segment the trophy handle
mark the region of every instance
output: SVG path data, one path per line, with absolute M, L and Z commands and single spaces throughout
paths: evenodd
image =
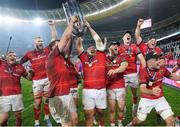
M 72 34 L 74 36 L 81 36 L 85 34 L 83 33 L 85 33 L 87 29 L 84 25 L 84 19 L 83 14 L 80 7 L 79 3 L 78 1 L 78 4 L 76 0 L 67 0 L 67 2 L 62 4 L 65 14 L 67 22 L 68 23 L 69 23 L 70 17 L 74 15 L 75 16 L 77 16 L 79 20 L 79 25 L 81 25 L 77 28 L 78 27 L 74 26 Z
M 84 25 L 84 17 L 81 9 L 80 6 L 79 2 L 77 3 L 76 1 L 75 3 L 77 10 L 79 18 L 82 24 L 83 23 Z

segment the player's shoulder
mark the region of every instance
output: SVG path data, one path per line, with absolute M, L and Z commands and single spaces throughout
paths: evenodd
M 162 66 L 161 65 L 160 70 L 166 70 L 168 69 L 164 66 Z
M 143 41 L 141 43 L 137 45 L 136 43 L 137 47 L 147 47 L 147 42 Z
M 49 46 L 48 46 L 44 48 L 44 51 L 49 53 L 51 50 Z
M 97 50 L 96 55 L 99 59 L 106 59 L 106 53 L 103 51 L 101 51 Z
M 131 47 L 138 47 L 136 46 L 138 45 L 133 42 L 131 42 Z
M 8 61 L 1 59 L 0 60 L 1 63 L 6 63 Z
M 141 68 L 141 66 L 139 70 L 141 75 L 145 75 L 147 72 L 147 67 Z
M 15 66 L 20 68 L 24 68 L 24 66 L 22 64 L 18 63 L 17 62 Z
M 20 71 L 21 69 L 21 71 L 25 70 L 25 68 L 22 64 L 18 63 L 17 62 L 15 66 L 16 70 Z
M 161 66 L 159 70 L 159 73 L 162 74 L 163 74 L 169 70 L 165 67 L 163 66 Z
M 132 42 L 130 46 L 131 46 L 132 49 L 137 49 L 138 48 L 137 44 L 136 44 Z
M 85 51 L 83 51 L 77 56 L 80 58 L 87 57 L 88 55 L 89 54 Z
M 103 51 L 97 50 L 96 54 L 106 54 L 105 51 Z
M 120 48 L 125 48 L 123 43 L 122 43 L 117 47 Z
M 156 49 L 156 51 L 161 52 L 163 52 L 161 48 L 157 46 Z
M 26 51 L 25 55 L 28 55 L 26 56 L 34 54 L 35 50 L 28 50 L 30 51 Z
M 125 51 L 126 50 L 124 44 L 120 44 L 118 47 L 119 54 L 120 53 L 121 53 Z

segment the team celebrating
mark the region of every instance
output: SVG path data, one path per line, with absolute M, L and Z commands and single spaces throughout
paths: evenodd
M 47 21 L 50 27 L 52 39 L 48 46 L 45 47 L 42 37 L 36 37 L 34 40 L 35 49 L 31 51 L 26 52 L 24 56 L 18 62 L 16 53 L 12 51 L 8 52 L 5 58 L 0 58 L 0 126 L 7 126 L 8 124 L 9 112 L 13 112 L 17 126 L 21 126 L 22 124 L 23 99 L 21 87 L 21 76 L 32 81 L 32 86 L 34 101 L 34 126 L 39 127 L 40 124 L 41 105 L 43 101 L 44 115 L 44 119 L 48 127 L 51 127 L 52 125 L 49 115 L 53 117 L 57 124 L 61 124 L 63 126 L 75 126 L 79 124 L 77 110 L 79 105 L 78 102 L 78 84 L 81 82 L 83 86 L 82 95 L 82 100 L 85 118 L 85 126 L 93 126 L 95 121 L 100 126 L 104 126 L 105 109 L 108 108 L 109 114 L 110 126 L 123 126 L 122 121 L 126 119 L 126 111 L 128 107 L 126 105 L 126 96 L 128 87 L 130 87 L 132 96 L 132 121 L 127 124 L 129 126 L 137 125 L 145 121 L 152 109 L 155 108 L 158 117 L 162 117 L 167 126 L 175 126 L 175 121 L 174 114 L 163 94 L 163 78 L 166 77 L 176 81 L 180 81 L 180 76 L 174 73 L 180 68 L 180 58 L 171 73 L 166 67 L 165 58 L 162 50 L 157 45 L 156 38 L 152 37 L 146 42 L 143 41 L 140 28 L 144 21 L 143 19 L 138 19 L 135 34 L 136 43 L 132 43 L 132 31 L 127 31 L 123 34 L 122 43 L 114 42 L 109 44 L 106 39 L 104 42 L 101 38 L 85 19 L 84 24 L 96 44 L 90 44 L 86 52 L 83 46 L 83 40 L 85 39 L 83 35 L 76 36 L 72 36 L 74 27 L 80 27 L 80 22 L 77 16 L 72 16 L 64 31 L 64 32 L 60 38 L 57 37 L 56 26 L 56 22 L 52 20 Z M 81 74 L 72 59 L 72 53 L 73 44 L 76 49 L 78 57 L 82 66 Z M 118 117 L 116 122 L 115 114 L 118 109 Z M 30 67 L 26 67 L 28 60 L 31 65 Z M 140 90 L 140 96 L 136 93 L 139 88 Z

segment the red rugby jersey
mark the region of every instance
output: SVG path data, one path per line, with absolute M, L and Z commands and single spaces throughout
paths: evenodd
M 106 88 L 105 82 L 106 76 L 106 66 L 105 68 L 106 62 L 106 56 L 104 52 L 98 51 L 97 51 L 95 56 L 92 57 L 91 62 L 88 55 L 88 54 L 84 52 L 81 52 L 83 53 L 79 55 L 80 60 L 81 60 L 83 68 L 84 84 L 84 88 L 89 89 L 99 89 Z
M 0 82 L 1 92 L 2 96 L 6 96 L 13 95 L 21 94 L 21 85 L 20 81 L 21 77 L 22 76 L 26 77 L 27 75 L 27 73 L 24 67 L 20 64 L 13 65 L 9 65 L 6 61 L 1 61 L 0 59 Z
M 32 51 L 27 52 L 23 58 L 21 59 L 20 63 L 22 64 L 28 61 L 30 61 L 30 62 L 32 66 L 33 72 L 34 70 L 34 75 L 32 79 L 34 80 L 38 80 L 43 79 L 47 77 L 46 72 L 45 65 L 45 61 L 50 52 L 50 48 L 49 47 L 45 47 L 47 48 L 44 48 L 43 52 L 36 51 L 35 49 Z
M 71 65 L 68 65 L 67 61 L 64 56 L 64 55 L 59 52 L 58 45 L 49 55 L 46 61 L 46 70 L 48 78 L 50 82 L 49 95 L 50 97 L 54 96 L 58 96 L 67 95 L 70 93 L 70 69 L 69 69 Z
M 75 68 L 74 64 L 68 59 L 67 61 L 69 65 L 71 65 L 69 69 L 70 69 L 70 81 L 69 79 L 70 84 L 70 88 L 77 88 L 78 86 L 78 73 Z
M 119 73 L 112 76 L 108 76 L 108 74 L 106 79 L 107 84 L 107 88 L 109 89 L 124 88 L 125 86 L 125 82 L 123 77 L 123 73 Z M 119 55 L 114 58 L 110 57 L 112 56 L 107 56 L 106 64 L 107 72 L 112 69 L 114 70 L 115 69 L 119 68 L 119 66 L 120 66 L 122 62 L 126 61 L 124 57 L 120 55 Z
M 150 49 L 147 45 L 147 43 L 143 42 L 141 42 L 138 46 L 143 55 L 143 56 L 147 56 L 145 55 L 149 53 L 149 52 L 153 52 L 160 56 L 164 53 L 163 52 L 159 47 L 155 47 L 154 49 Z
M 170 76 L 171 73 L 164 67 L 161 67 L 159 70 L 155 71 L 149 70 L 149 72 L 147 68 L 140 69 L 140 84 L 147 84 L 147 87 L 145 88 L 153 90 L 151 89 L 158 86 L 159 86 L 161 90 L 160 94 L 158 96 L 154 95 L 150 95 L 143 93 L 141 93 L 141 96 L 142 98 L 155 99 L 159 98 L 163 96 L 162 81 L 164 77 L 166 77 Z M 151 86 L 148 85 L 149 82 L 151 77 L 155 77 L 153 78 L 155 83 Z
M 136 63 L 137 59 L 137 55 L 141 53 L 137 46 L 135 45 L 137 44 L 131 44 L 128 46 L 127 46 L 123 44 L 121 44 L 118 48 L 119 53 L 127 57 L 126 58 L 126 59 L 128 63 L 128 66 L 125 72 L 123 73 L 125 74 L 129 74 L 138 72 L 137 71 L 137 67 Z

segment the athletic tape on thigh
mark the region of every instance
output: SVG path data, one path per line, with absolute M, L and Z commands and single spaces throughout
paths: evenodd
M 141 121 L 145 121 L 147 117 L 147 114 L 141 113 L 138 112 L 137 114 L 137 118 Z

